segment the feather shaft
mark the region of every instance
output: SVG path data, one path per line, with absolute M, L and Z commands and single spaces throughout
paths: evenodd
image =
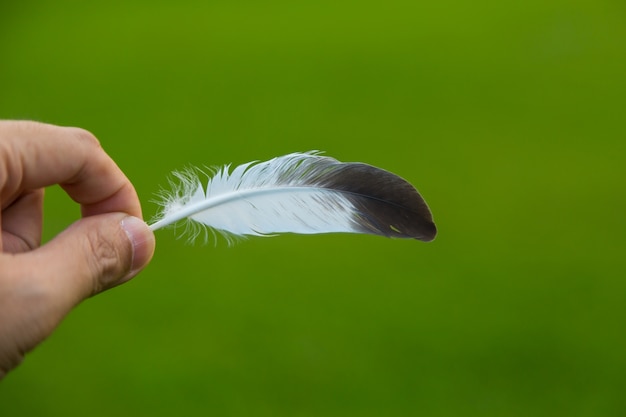
M 244 200 L 253 197 L 283 193 L 292 193 L 296 192 L 313 193 L 323 188 L 299 187 L 272 187 L 270 188 L 255 189 L 235 191 L 204 200 L 196 204 L 186 206 L 169 216 L 157 221 L 149 226 L 152 231 L 155 231 L 196 214 L 220 205 L 239 200 Z

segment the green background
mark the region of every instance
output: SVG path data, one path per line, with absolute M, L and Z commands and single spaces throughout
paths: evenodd
M 234 164 L 317 148 L 341 160 L 366 162 L 393 171 L 415 184 L 431 206 L 440 234 L 432 244 L 354 235 L 290 236 L 250 239 L 231 247 L 224 243 L 188 245 L 171 230 L 157 231 L 157 250 L 152 264 L 132 282 L 82 303 L 57 331 L 0 384 L 1 416 L 163 416 L 186 415 L 247 416 L 614 416 L 626 414 L 626 220 L 626 4 L 622 1 L 255 1 L 32 1 L 0 5 L 0 119 L 28 119 L 84 127 L 94 133 L 136 186 L 148 219 L 158 209 L 152 201 L 171 171 L 190 165 Z M 47 192 L 45 234 L 47 240 L 78 218 L 78 208 L 56 187 Z

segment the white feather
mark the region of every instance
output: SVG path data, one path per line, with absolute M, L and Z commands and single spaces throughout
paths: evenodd
M 363 167 L 390 175 L 404 184 L 409 184 L 393 174 L 362 164 L 344 164 L 332 158 L 321 156 L 316 152 L 290 154 L 259 163 L 251 162 L 236 167 L 230 172 L 230 164 L 219 169 L 207 181 L 207 185 L 203 186 L 200 176 L 201 171 L 192 169 L 173 173 L 179 182 L 171 183 L 173 192 L 161 192 L 161 209 L 155 223 L 150 226 L 153 231 L 185 219 L 188 223 L 187 228 L 194 238 L 199 232 L 193 225 L 202 225 L 222 233 L 228 237 L 249 235 L 266 236 L 281 233 L 315 234 L 337 232 L 360 233 L 371 233 L 385 235 L 398 234 L 393 225 L 382 225 L 394 231 L 389 233 L 372 224 L 376 216 L 370 216 L 355 205 L 355 201 L 366 200 L 380 205 L 380 198 L 354 192 L 341 183 L 341 170 L 350 165 Z

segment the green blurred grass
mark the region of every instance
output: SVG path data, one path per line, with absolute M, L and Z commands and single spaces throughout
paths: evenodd
M 621 1 L 537 2 L 299 2 L 109 2 L 100 4 L 66 0 L 25 2 L 0 5 L 0 117 L 33 119 L 86 128 L 94 132 L 137 187 L 148 218 L 157 210 L 151 201 L 171 170 L 190 165 L 237 163 L 316 148 L 340 159 L 364 161 L 394 171 L 416 184 L 430 204 L 441 234 L 430 244 L 345 235 L 251 239 L 234 246 L 187 246 L 170 231 L 158 231 L 158 249 L 152 264 L 133 282 L 83 303 L 0 387 L 1 415 L 163 415 L 184 414 L 300 416 L 515 415 L 623 415 L 626 410 L 622 387 L 626 386 L 626 286 L 624 282 L 625 178 L 626 9 Z M 78 209 L 55 187 L 46 196 L 46 238 L 50 238 L 78 217 Z

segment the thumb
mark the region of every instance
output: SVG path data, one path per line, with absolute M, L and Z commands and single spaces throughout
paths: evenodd
M 30 252 L 15 254 L 0 254 L 0 265 L 4 274 L 0 283 L 0 332 L 0 378 L 19 363 L 24 353 L 29 351 L 46 337 L 72 308 L 84 299 L 128 280 L 138 273 L 151 259 L 155 246 L 154 234 L 143 221 L 123 213 L 109 213 L 84 218 L 75 223 L 44 246 Z
M 84 299 L 127 281 L 136 275 L 151 260 L 155 247 L 154 235 L 145 222 L 135 217 L 122 213 L 110 213 L 82 218 L 37 251 L 42 265 L 46 265 L 46 271 L 41 274 L 47 285 L 50 292 L 59 296 L 59 301 L 64 298 L 69 308 Z

